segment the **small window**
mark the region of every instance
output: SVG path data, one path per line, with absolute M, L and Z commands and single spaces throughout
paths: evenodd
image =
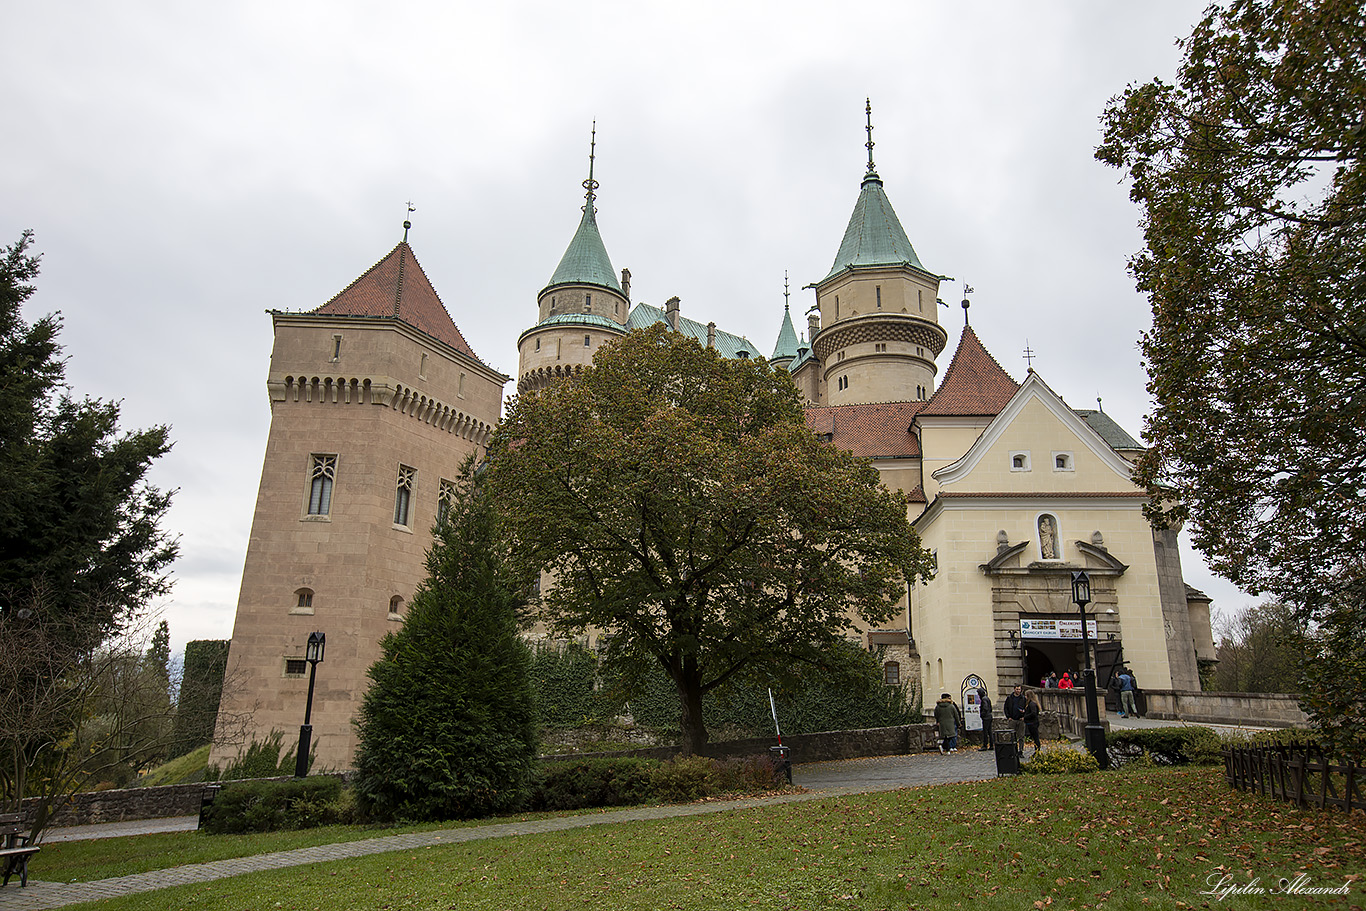
M 437 523 L 445 523 L 455 499 L 455 483 L 446 479 L 440 479 L 439 486 L 439 495 L 437 509 Z
M 539 351 L 541 347 L 541 341 L 538 337 L 535 341 L 535 351 Z
M 1012 471 L 1030 471 L 1030 456 L 1028 451 L 1017 451 L 1010 454 L 1010 466 Z
M 401 615 L 401 609 L 403 605 L 403 600 L 400 596 L 396 595 L 391 597 L 388 607 L 388 619 L 398 619 Z
M 400 465 L 398 469 L 394 518 L 394 525 L 409 526 L 409 514 L 411 497 L 415 483 L 416 470 L 408 466 Z
M 900 676 L 900 666 L 898 662 L 890 661 L 885 663 L 883 668 L 884 680 L 884 684 L 888 686 L 900 686 L 901 681 Z
M 882 307 L 881 289 L 879 285 L 875 287 L 876 299 L 876 304 L 879 309 Z
M 918 306 L 920 311 L 923 312 L 923 290 L 917 290 L 918 300 Z
M 1074 471 L 1074 464 L 1072 452 L 1056 452 L 1053 454 L 1054 460 L 1054 471 L 1067 472 Z
M 297 606 L 301 608 L 311 608 L 313 605 L 313 592 L 307 588 L 298 590 L 297 594 Z
M 333 337 L 333 348 L 330 360 L 333 362 L 339 361 L 342 338 L 341 334 L 335 334 Z
M 424 353 L 421 356 L 419 370 L 419 377 L 426 380 L 426 370 L 428 358 L 428 354 Z
M 460 373 L 458 381 L 457 396 L 463 398 L 465 391 L 465 373 Z
M 284 662 L 284 670 L 283 675 L 287 677 L 302 677 L 307 675 L 308 669 L 308 662 L 302 658 L 286 658 Z
M 311 458 L 310 481 L 310 490 L 308 508 L 308 515 L 325 516 L 330 515 L 330 502 L 335 479 L 337 455 L 312 454 Z
M 556 299 L 553 295 L 552 297 L 550 306 L 551 312 L 554 312 L 556 305 Z
M 584 347 L 591 347 L 591 335 L 584 335 Z
M 585 312 L 591 312 L 591 293 L 587 293 L 585 296 L 585 300 L 584 307 Z

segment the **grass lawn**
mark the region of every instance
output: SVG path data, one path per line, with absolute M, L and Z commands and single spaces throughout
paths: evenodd
M 103 909 L 324 909 L 736 909 L 1024 909 L 1229 907 L 1234 908 L 1360 907 L 1366 903 L 1366 816 L 1301 810 L 1227 789 L 1220 768 L 1142 770 L 1066 777 L 1028 777 L 837 798 L 694 817 L 631 823 L 430 848 L 272 871 L 79 906 Z M 1279 880 L 1306 873 L 1312 886 L 1349 887 L 1347 897 L 1273 894 Z M 1255 883 L 1269 894 L 1203 894 L 1226 875 L 1228 887 Z

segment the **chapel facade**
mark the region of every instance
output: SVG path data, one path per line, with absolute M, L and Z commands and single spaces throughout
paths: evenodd
M 1142 512 L 1148 496 L 1131 479 L 1142 447 L 1100 410 L 1074 410 L 1032 370 L 1017 383 L 985 349 L 965 317 L 955 351 L 941 379 L 938 360 L 950 337 L 939 321 L 939 275 L 920 263 L 874 165 L 870 119 L 867 168 L 834 262 L 818 282 L 802 336 L 785 305 L 771 362 L 788 370 L 807 405 L 807 426 L 822 439 L 873 462 L 886 486 L 906 492 L 913 524 L 935 559 L 936 573 L 908 588 L 891 623 L 854 631 L 865 646 L 882 650 L 886 683 L 914 681 L 922 693 L 959 692 L 972 677 L 1000 696 L 1016 684 L 1083 667 L 1076 607 L 1070 603 L 1070 573 L 1085 568 L 1092 577 L 1091 629 L 1102 665 L 1126 661 L 1147 689 L 1199 690 L 1197 656 L 1213 655 L 1207 599 L 1183 585 L 1175 530 L 1154 532 Z M 423 558 L 448 485 L 466 455 L 480 456 L 499 416 L 505 378 L 474 355 L 418 264 L 405 240 L 332 300 L 307 314 L 270 311 L 276 335 L 268 381 L 272 420 L 230 652 L 230 676 L 212 760 L 221 764 L 235 756 L 241 742 L 280 729 L 291 742 L 305 696 L 304 644 L 314 628 L 327 633 L 327 652 L 311 719 L 320 764 L 349 768 L 356 744 L 352 726 L 381 637 L 397 623 L 424 574 Z M 582 371 L 598 348 L 633 329 L 662 322 L 731 358 L 759 356 L 749 340 L 684 316 L 678 297 L 657 306 L 631 300 L 629 269 L 614 270 L 598 224 L 592 153 L 584 205 L 576 234 L 537 299 L 536 321 L 518 337 L 517 391 L 537 389 Z M 247 716 L 250 728 L 236 732 L 231 723 Z

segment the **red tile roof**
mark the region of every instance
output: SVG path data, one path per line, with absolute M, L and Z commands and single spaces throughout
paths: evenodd
M 813 433 L 822 436 L 829 434 L 832 444 L 857 456 L 867 458 L 914 458 L 920 456 L 919 441 L 910 431 L 910 424 L 926 403 L 921 401 L 837 406 L 813 407 L 806 408 L 806 423 Z
M 393 317 L 477 360 L 476 356 L 453 321 L 406 241 L 400 243 L 383 258 L 332 299 L 312 312 L 318 314 L 348 316 Z
M 995 416 L 1001 411 L 1018 389 L 1018 385 L 986 350 L 970 325 L 964 327 L 957 349 L 942 381 L 921 412 L 922 415 L 952 416 Z

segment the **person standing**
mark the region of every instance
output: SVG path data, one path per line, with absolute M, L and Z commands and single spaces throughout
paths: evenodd
M 1032 691 L 1027 694 L 1023 715 L 1023 724 L 1034 745 L 1034 752 L 1037 753 L 1041 748 L 1039 733 L 1040 705 L 1036 693 Z
M 1026 702 L 1022 685 L 1016 685 L 1010 695 L 1006 697 L 1004 709 L 1005 716 L 1012 724 L 1015 736 L 1015 740 L 1018 754 L 1022 755 L 1025 732 L 1024 713 Z
M 957 742 L 958 732 L 962 726 L 962 720 L 961 713 L 949 693 L 943 693 L 934 710 L 934 714 L 941 740 L 940 752 L 957 752 Z
M 981 748 L 983 751 L 992 749 L 993 706 L 986 689 L 981 687 L 978 692 L 983 734 L 983 744 Z
M 1059 689 L 1074 689 L 1074 682 L 1069 672 L 1065 671 L 1058 684 Z
M 1134 680 L 1127 668 L 1122 668 L 1119 677 L 1120 717 L 1138 716 L 1135 699 L 1135 689 Z

